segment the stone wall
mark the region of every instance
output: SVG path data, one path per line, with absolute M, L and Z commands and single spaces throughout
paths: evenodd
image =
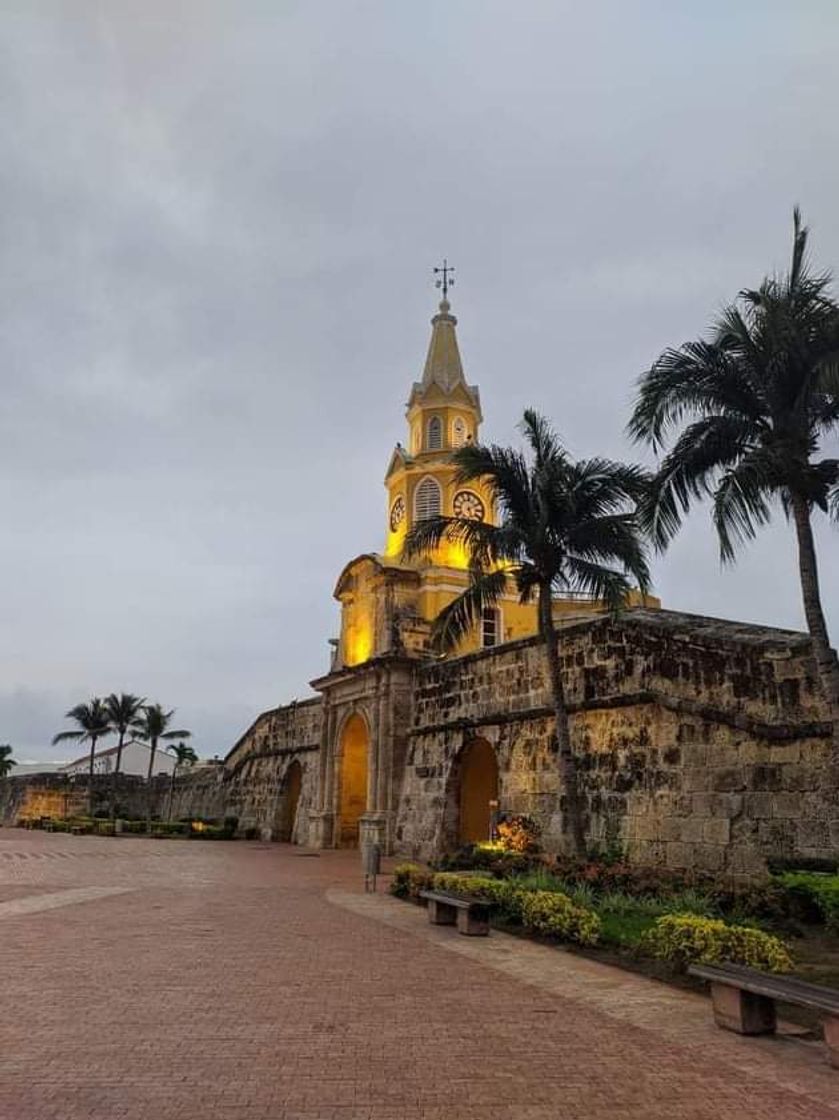
M 604 848 L 621 846 L 634 861 L 747 875 L 761 871 L 768 856 L 835 856 L 839 849 L 839 805 L 835 769 L 831 769 L 829 729 L 805 635 L 664 612 L 632 610 L 616 621 L 605 618 L 571 626 L 562 632 L 560 644 L 574 744 L 579 757 L 589 841 Z M 533 639 L 418 669 L 409 756 L 396 831 L 397 848 L 416 858 L 427 858 L 452 845 L 451 822 L 455 820 L 459 753 L 473 737 L 484 737 L 495 747 L 498 759 L 501 809 L 530 813 L 539 820 L 547 849 L 560 850 L 564 838 L 550 702 L 542 647 Z
M 260 715 L 229 752 L 224 765 L 216 770 L 183 775 L 176 787 L 174 816 L 199 815 L 210 817 L 236 816 L 240 832 L 254 827 L 266 839 L 280 838 L 286 811 L 287 779 L 290 767 L 296 762 L 301 766 L 302 781 L 292 840 L 305 844 L 308 836 L 308 811 L 316 802 L 316 795 L 322 716 L 320 698 L 315 698 L 266 711 Z
M 57 773 L 19 775 L 0 781 L 0 823 L 11 826 L 19 821 L 50 817 L 57 819 L 88 813 L 88 775 L 69 776 Z M 116 804 L 118 815 L 129 817 L 144 817 L 147 811 L 147 783 L 140 776 L 120 774 L 116 789 Z M 109 810 L 112 790 L 112 778 L 108 775 L 94 775 L 94 812 L 102 813 Z M 165 815 L 170 782 L 168 777 L 163 776 L 153 779 L 151 797 L 153 815 Z

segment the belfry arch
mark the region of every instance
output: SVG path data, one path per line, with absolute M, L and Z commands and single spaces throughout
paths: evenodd
M 356 847 L 359 841 L 359 818 L 367 810 L 368 776 L 370 741 L 368 726 L 363 716 L 354 712 L 345 722 L 340 735 L 340 779 L 338 804 L 337 843 L 339 847 Z
M 453 763 L 447 788 L 444 827 L 444 844 L 448 849 L 489 839 L 493 803 L 497 804 L 499 789 L 499 770 L 495 749 L 485 738 L 474 738 L 465 744 Z

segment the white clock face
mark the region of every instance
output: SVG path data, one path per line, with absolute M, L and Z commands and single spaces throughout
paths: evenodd
M 392 506 L 390 516 L 390 525 L 391 531 L 396 531 L 405 519 L 406 509 L 404 500 L 401 496 L 396 498 Z
M 479 521 L 483 521 L 485 517 L 485 511 L 484 504 L 476 493 L 467 490 L 463 490 L 456 493 L 453 500 L 453 512 L 456 517 Z

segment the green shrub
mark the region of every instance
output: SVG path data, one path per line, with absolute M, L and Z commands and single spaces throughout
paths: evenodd
M 642 950 L 683 970 L 691 963 L 715 963 L 726 962 L 744 965 L 771 972 L 789 972 L 793 963 L 787 948 L 781 940 L 769 934 L 747 927 L 726 925 L 723 921 L 690 914 L 668 914 L 659 918 L 652 929 L 643 935 L 640 944 Z
M 493 904 L 496 914 L 507 921 L 521 924 L 523 901 L 528 893 L 520 888 L 516 879 L 496 879 L 491 877 L 449 872 L 440 872 L 434 875 L 433 885 L 434 889 L 450 893 L 468 895 L 483 899 Z
M 420 892 L 431 888 L 435 874 L 427 869 L 412 863 L 398 864 L 394 869 L 389 889 L 394 896 L 418 901 Z
M 587 945 L 597 943 L 600 931 L 600 920 L 594 912 L 576 905 L 565 895 L 552 891 L 522 892 L 522 920 L 525 927 L 536 932 Z
M 839 935 L 839 874 L 800 871 L 796 872 L 786 872 L 777 876 L 777 880 L 792 897 L 799 902 L 800 908 L 805 911 L 804 918 L 818 916 L 826 925 L 828 931 Z M 809 907 L 810 913 L 805 913 Z

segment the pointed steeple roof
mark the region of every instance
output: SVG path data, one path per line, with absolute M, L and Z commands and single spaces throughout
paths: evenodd
M 455 328 L 457 324 L 457 318 L 451 314 L 449 301 L 445 298 L 439 303 L 439 312 L 431 320 L 433 328 L 428 350 L 422 381 L 423 389 L 435 382 L 448 393 L 456 384 L 465 382 Z
M 442 390 L 447 396 L 458 390 L 469 400 L 480 416 L 480 400 L 478 388 L 466 383 L 456 333 L 457 319 L 451 312 L 451 305 L 446 297 L 439 303 L 439 311 L 431 320 L 432 332 L 421 382 L 414 383 L 409 406 L 435 386 Z

